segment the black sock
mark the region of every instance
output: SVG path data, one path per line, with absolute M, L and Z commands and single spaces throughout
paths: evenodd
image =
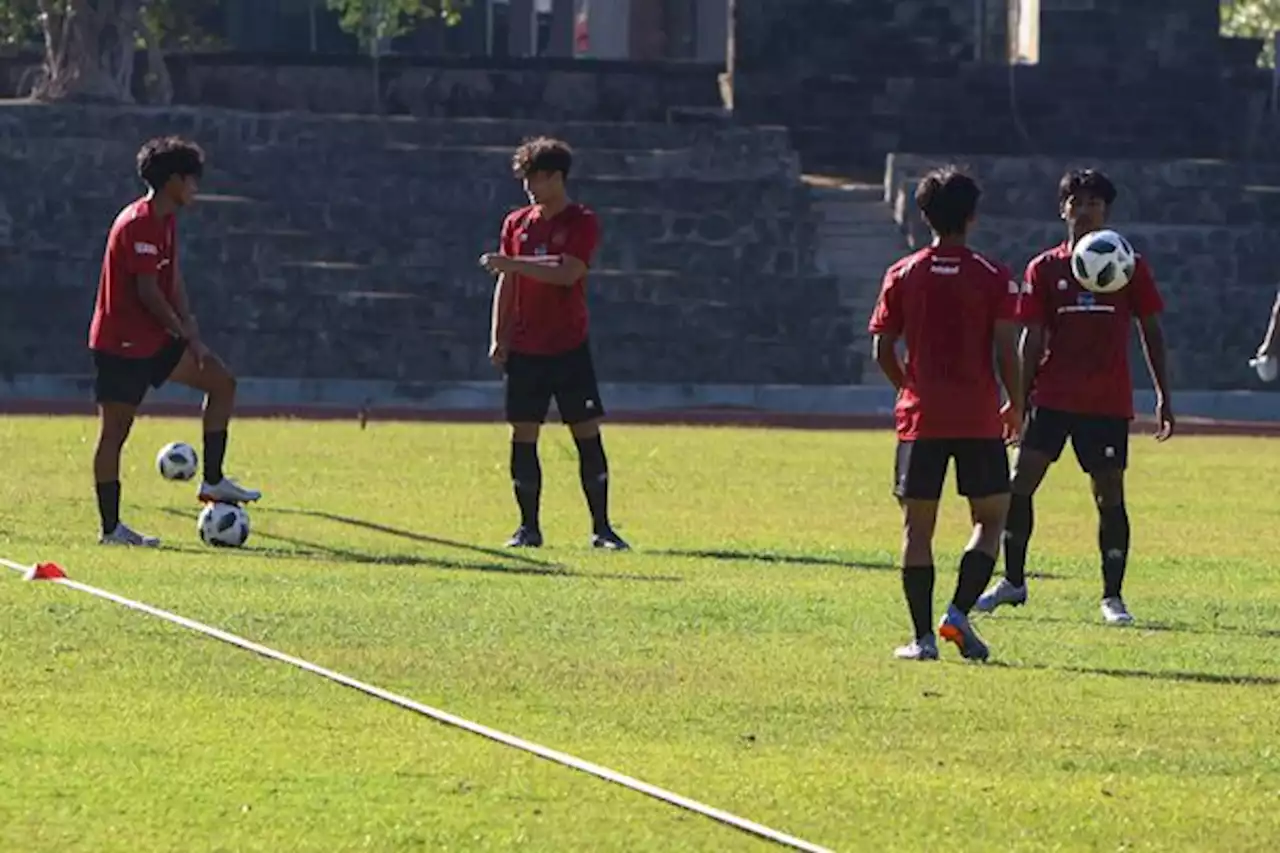
M 224 479 L 222 468 L 228 441 L 228 430 L 223 430 L 204 433 L 204 481 L 210 485 L 216 485 Z
M 1104 587 L 1103 598 L 1116 597 L 1121 596 L 1127 565 L 1127 561 L 1130 544 L 1130 525 L 1125 504 L 1099 508 L 1099 520 L 1098 543 L 1102 560 L 1102 571 Z
M 579 454 L 579 468 L 582 487 L 590 511 L 594 533 L 602 533 L 609 528 L 608 499 L 608 464 L 600 435 L 585 439 L 574 438 Z
M 933 565 L 919 567 L 903 567 L 902 572 L 902 584 L 912 623 L 915 639 L 919 639 L 933 634 L 933 596 L 936 571 Z
M 1012 494 L 1005 530 L 1002 536 L 1005 567 L 1004 576 L 1013 585 L 1019 587 L 1026 586 L 1025 570 L 1028 546 L 1034 527 L 1034 513 L 1032 496 Z
M 100 482 L 96 484 L 96 493 L 103 534 L 108 535 L 113 532 L 119 523 L 119 513 L 121 494 L 121 484 L 119 480 L 108 482 Z
M 951 604 L 964 614 L 969 613 L 990 582 L 996 562 L 994 557 L 978 550 L 969 550 L 964 553 L 960 561 L 959 572 L 955 594 Z
M 521 515 L 521 526 L 533 530 L 539 530 L 540 495 L 542 482 L 542 476 L 536 442 L 513 442 L 511 443 L 510 470 L 514 493 Z

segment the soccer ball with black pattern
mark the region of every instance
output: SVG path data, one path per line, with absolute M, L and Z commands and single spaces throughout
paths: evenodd
M 221 503 L 210 503 L 205 506 L 198 517 L 197 528 L 200 538 L 205 544 L 216 547 L 241 547 L 249 537 L 250 527 L 249 516 L 243 508 L 235 504 Z
M 1130 243 L 1118 233 L 1112 230 L 1099 230 L 1086 235 L 1077 242 L 1072 250 L 1071 267 L 1073 274 L 1082 287 L 1095 293 L 1107 294 L 1117 292 L 1124 288 L 1132 278 L 1136 265 L 1136 253 Z
M 189 481 L 196 475 L 198 466 L 198 457 L 194 448 L 183 442 L 173 442 L 164 446 L 159 452 L 156 459 L 157 468 L 161 476 L 167 480 L 176 481 Z

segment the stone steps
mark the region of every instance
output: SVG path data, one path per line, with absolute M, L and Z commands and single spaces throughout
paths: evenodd
M 132 160 L 140 139 L 169 131 L 193 136 L 211 152 L 205 197 L 183 217 L 180 254 L 192 299 L 209 339 L 243 375 L 321 378 L 477 379 L 493 376 L 486 350 L 493 279 L 475 265 L 480 252 L 495 249 L 502 215 L 524 199 L 509 170 L 510 148 L 538 128 L 566 136 L 579 153 L 574 192 L 600 212 L 604 235 L 587 291 L 602 378 L 634 382 L 844 383 L 852 380 L 854 326 L 840 309 L 836 278 L 819 274 L 816 257 L 820 213 L 813 212 L 785 131 L 726 126 L 538 125 L 528 122 L 456 122 L 81 108 L 0 109 L 0 191 L 12 217 L 5 277 L 0 278 L 0 370 L 87 373 L 84 343 L 107 227 L 120 208 L 140 192 Z M 835 216 L 829 227 L 856 234 L 859 223 Z
M 190 289 L 215 293 L 251 286 L 270 287 L 283 294 L 310 291 L 336 293 L 358 290 L 373 292 L 407 292 L 490 293 L 494 279 L 476 267 L 459 276 L 454 266 L 444 263 L 363 265 L 321 262 L 278 264 L 251 280 L 221 275 L 189 263 Z M 822 274 L 782 274 L 768 278 L 769 286 L 758 286 L 758 278 L 738 275 L 720 269 L 698 274 L 685 270 L 645 269 L 632 270 L 597 265 L 589 273 L 588 291 L 594 295 L 621 294 L 616 297 L 644 301 L 665 298 L 779 304 L 836 296 L 836 277 Z M 24 257 L 10 263 L 0 281 L 0 293 L 23 293 L 33 288 L 82 293 L 91 301 L 97 285 L 100 260 L 77 260 L 52 254 L 46 258 Z
M 1093 161 L 1089 159 L 986 157 L 945 158 L 913 154 L 894 154 L 890 159 L 886 183 L 891 197 L 912 195 L 915 182 L 930 168 L 954 160 L 966 163 L 984 187 L 982 206 L 984 216 L 1049 220 L 1057 218 L 1057 183 L 1067 168 L 1085 165 L 1103 170 L 1116 183 L 1119 195 L 1113 215 L 1114 221 L 1159 225 L 1191 225 L 1239 227 L 1280 224 L 1280 165 L 1196 160 L 1154 161 Z
M 497 249 L 497 234 L 474 235 L 422 232 L 421 238 L 381 239 L 369 232 L 325 235 L 304 232 L 283 231 L 277 232 L 237 232 L 181 237 L 181 261 L 188 275 L 221 276 L 230 281 L 271 276 L 281 266 L 435 266 L 448 263 L 460 275 L 480 272 L 476 264 L 481 253 Z M 635 272 L 673 272 L 696 276 L 732 276 L 766 285 L 770 277 L 819 274 L 814 258 L 792 245 L 743 239 L 728 243 L 712 243 L 657 235 L 649 240 L 637 235 L 628 240 L 604 240 L 594 260 L 597 266 Z M 64 233 L 41 238 L 16 235 L 27 260 L 40 264 L 58 260 L 79 261 L 80 277 L 96 277 L 104 240 L 102 233 L 73 235 Z
M 237 289 L 189 288 L 193 305 L 210 313 L 201 322 L 210 328 L 234 328 L 250 314 L 272 317 L 271 326 L 303 325 L 312 320 L 333 330 L 358 328 L 363 321 L 397 323 L 406 328 L 434 328 L 466 317 L 486 324 L 494 286 L 491 279 L 479 279 L 462 286 L 435 280 L 402 281 L 392 286 L 372 286 L 366 279 L 348 280 L 309 275 L 304 306 L 288 297 L 299 295 L 295 284 L 285 279 L 249 282 Z M 664 317 L 681 312 L 700 317 L 714 314 L 755 325 L 767 318 L 772 334 L 791 326 L 801 328 L 812 322 L 827 323 L 829 316 L 794 310 L 800 305 L 834 299 L 835 281 L 825 278 L 780 280 L 778 290 L 749 296 L 732 292 L 732 282 L 687 279 L 671 284 L 659 283 L 664 277 L 594 276 L 588 288 L 588 305 L 623 320 L 630 311 L 657 311 Z M 0 301 L 7 322 L 18 328 L 86 324 L 93 308 L 94 288 L 49 287 L 34 293 L 14 281 L 0 288 Z
M 217 315 L 200 308 L 207 340 L 242 374 L 289 378 L 329 378 L 464 379 L 490 376 L 486 353 L 488 314 L 479 310 L 456 319 L 442 318 L 437 325 L 386 325 L 389 308 L 365 314 L 357 305 L 331 306 L 319 300 L 302 319 L 257 315 L 229 327 L 208 322 Z M 845 383 L 850 366 L 831 347 L 813 347 L 814 334 L 828 335 L 832 329 L 813 327 L 778 331 L 771 320 L 762 319 L 758 329 L 736 327 L 724 310 L 693 314 L 673 306 L 644 306 L 622 320 L 598 310 L 593 317 L 593 338 L 600 375 L 614 382 L 688 382 L 692 369 L 707 377 L 699 382 L 750 383 Z M 86 347 L 87 314 L 82 322 L 39 331 L 29 328 L 0 338 L 0 372 L 86 374 L 91 370 Z M 335 325 L 331 311 L 339 311 L 344 321 Z M 247 307 L 238 307 L 237 315 L 246 316 Z M 745 349 L 756 357 L 745 360 Z
M 501 148 L 376 148 L 353 151 L 340 149 L 316 153 L 274 149 L 209 151 L 206 184 L 258 196 L 293 188 L 298 183 L 321 178 L 354 183 L 380 182 L 392 175 L 417 182 L 463 179 L 502 180 L 516 185 L 511 169 L 512 146 Z M 676 180 L 711 181 L 792 181 L 793 170 L 774 161 L 735 156 L 738 152 L 685 150 L 589 150 L 575 153 L 574 178 L 626 179 L 650 181 Z M 69 181 L 83 185 L 85 177 L 94 176 L 94 185 L 104 182 L 137 184 L 133 164 L 138 145 L 69 145 L 67 140 L 36 139 L 5 143 L 0 160 L 7 170 L 20 169 L 23 173 L 6 181 L 7 185 L 65 175 Z
M 854 334 L 850 355 L 857 365 L 858 381 L 862 384 L 880 385 L 886 381 L 870 357 L 870 341 L 866 326 L 878 295 L 884 271 L 907 252 L 890 207 L 883 200 L 883 186 L 871 184 L 845 184 L 813 189 L 814 207 L 823 216 L 818 231 L 822 267 L 838 279 L 842 309 L 848 314 Z
M 419 238 L 424 235 L 447 232 L 487 242 L 495 240 L 506 213 L 525 202 L 514 195 L 494 202 L 478 199 L 470 205 L 449 204 L 445 198 L 433 197 L 434 204 L 407 204 L 403 198 L 380 205 L 376 195 L 289 204 L 231 195 L 212 194 L 201 199 L 184 214 L 180 226 L 181 235 L 213 237 L 233 233 L 311 233 L 324 242 L 359 233 L 369 217 L 370 207 L 380 207 L 376 235 L 390 241 Z M 681 207 L 665 206 L 665 200 L 640 192 L 632 195 L 617 189 L 617 200 L 634 206 L 620 207 L 599 204 L 589 189 L 580 198 L 597 212 L 606 240 L 637 234 L 645 237 L 727 244 L 761 241 L 811 240 L 819 214 L 809 209 L 806 198 L 791 198 L 791 206 L 775 205 L 746 206 L 745 200 L 757 197 L 769 198 L 767 187 L 757 193 L 751 185 L 739 188 L 710 188 L 711 195 L 699 197 L 694 186 Z M 10 198 L 11 203 L 28 214 L 13 223 L 17 233 L 38 238 L 49 233 L 49 223 L 57 223 L 57 230 L 75 238 L 104 236 L 116 213 L 135 196 L 128 194 L 76 194 Z M 791 194 L 780 191 L 780 200 Z
M 1151 264 L 1161 284 L 1185 284 L 1222 288 L 1275 278 L 1275 248 L 1280 237 L 1280 229 L 1262 228 L 1226 228 L 1202 225 L 1173 226 L 1144 223 L 1123 223 L 1115 226 Z M 974 248 L 1020 272 L 1030 260 L 1044 250 L 1061 243 L 1065 236 L 1063 224 L 1059 221 L 982 217 L 972 238 Z M 910 230 L 918 245 L 927 238 L 922 224 Z
M 728 124 L 668 124 L 617 122 L 538 121 L 505 119 L 350 116 L 302 113 L 257 113 L 202 107 L 134 107 L 127 110 L 87 105 L 46 105 L 11 102 L 0 107 L 0 140 L 47 139 L 121 140 L 135 149 L 142 140 L 165 133 L 189 136 L 211 150 L 251 148 L 261 146 L 317 153 L 348 147 L 421 146 L 512 147 L 525 137 L 555 135 L 582 149 L 651 150 L 725 147 L 737 151 L 743 158 L 763 154 L 785 158 L 791 151 L 785 128 L 762 128 Z

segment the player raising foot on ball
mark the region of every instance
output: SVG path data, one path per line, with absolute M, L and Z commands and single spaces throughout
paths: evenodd
M 1103 585 L 1101 612 L 1105 623 L 1121 625 L 1133 622 L 1121 595 L 1130 545 L 1130 524 L 1125 503 L 1124 482 L 1133 405 L 1128 349 L 1130 324 L 1135 319 L 1157 395 L 1158 441 L 1169 439 L 1175 427 L 1167 380 L 1164 338 L 1158 316 L 1164 306 L 1148 264 L 1139 256 L 1129 285 L 1113 293 L 1096 293 L 1082 288 L 1071 271 L 1071 253 L 1077 240 L 1104 227 L 1117 192 L 1111 181 L 1099 171 L 1068 171 L 1059 185 L 1060 212 L 1068 227 L 1067 241 L 1039 255 L 1028 265 L 1018 305 L 1018 319 L 1025 327 L 1019 348 L 1024 387 L 1018 400 L 1028 400 L 1028 414 L 1014 466 L 1011 504 L 1004 541 L 1005 576 L 980 598 L 977 610 L 988 613 L 1001 605 L 1021 605 L 1027 601 L 1025 566 L 1034 523 L 1033 496 L 1052 463 L 1059 459 L 1069 437 L 1080 467 L 1091 477 L 1093 495 L 1099 515 L 1098 540 Z
M 611 528 L 608 510 L 608 466 L 599 426 L 604 413 L 589 347 L 585 281 L 601 232 L 594 212 L 570 200 L 565 186 L 572 164 L 572 150 L 562 141 L 541 137 L 522 144 L 513 155 L 513 170 L 522 183 L 531 204 L 508 215 L 502 226 L 499 252 L 482 255 L 480 265 L 498 275 L 493 302 L 490 358 L 505 374 L 505 409 L 511 432 L 510 471 L 522 521 L 508 544 L 513 547 L 539 547 L 543 542 L 539 516 L 542 476 L 536 444 L 552 397 L 578 448 L 581 483 L 591 515 L 593 547 L 625 551 L 629 545 Z
M 171 380 L 204 392 L 204 477 L 197 496 L 205 502 L 241 503 L 260 499 L 260 492 L 241 487 L 221 472 L 227 444 L 227 427 L 234 403 L 236 382 L 227 368 L 203 343 L 188 303 L 178 257 L 175 215 L 194 200 L 205 159 L 200 147 L 174 136 L 148 141 L 137 154 L 138 173 L 149 188 L 149 193 L 120 211 L 109 232 L 88 340 L 95 366 L 95 395 L 100 415 L 100 432 L 93 463 L 103 544 L 157 546 L 158 539 L 135 532 L 120 521 L 120 457 L 138 408 L 149 390 Z
M 995 565 L 1009 501 L 1009 467 L 1005 444 L 1020 419 L 1014 314 L 1017 287 L 1007 270 L 966 247 L 966 236 L 975 220 L 980 188 L 970 176 L 949 167 L 924 176 L 916 191 L 916 201 L 935 238 L 932 245 L 897 262 L 888 270 L 869 326 L 876 360 L 898 393 L 895 411 L 898 440 L 895 469 L 895 494 L 904 513 L 902 581 L 914 632 L 914 641 L 896 651 L 897 658 L 934 661 L 939 655 L 933 628 L 934 557 L 932 547 L 939 504 L 948 467 L 954 459 L 959 493 L 968 499 L 974 529 L 960 563 L 956 591 L 938 630 L 942 638 L 956 644 L 965 659 L 985 660 L 990 652 L 967 616 L 990 579 Z M 1011 405 L 1003 419 L 993 354 Z M 905 367 L 895 347 L 900 338 L 906 342 Z

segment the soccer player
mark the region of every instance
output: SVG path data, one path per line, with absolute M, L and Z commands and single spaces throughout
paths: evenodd
M 1104 227 L 1118 191 L 1103 172 L 1076 169 L 1065 174 L 1059 185 L 1060 213 L 1068 228 L 1066 241 L 1034 258 L 1027 268 L 1018 306 L 1018 319 L 1025 328 L 1019 345 L 1024 384 L 1017 399 L 1029 408 L 1014 467 L 1011 504 L 1004 541 L 1005 576 L 979 599 L 978 612 L 989 612 L 1004 604 L 1020 606 L 1028 600 L 1025 573 L 1028 545 L 1034 526 L 1033 497 L 1051 464 L 1059 459 L 1069 437 L 1079 466 L 1089 475 L 1099 516 L 1098 539 L 1103 587 L 1100 613 L 1107 624 L 1124 625 L 1133 622 L 1122 595 L 1130 544 L 1130 523 L 1125 505 L 1124 474 L 1127 465 L 1130 422 L 1134 416 L 1128 348 L 1130 323 L 1135 319 L 1157 396 L 1158 441 L 1168 440 L 1175 428 L 1167 378 L 1164 338 L 1158 316 L 1164 306 L 1148 263 L 1139 256 L 1131 282 L 1123 289 L 1113 294 L 1096 294 L 1081 288 L 1069 267 L 1073 245 L 1085 235 Z
M 539 547 L 544 543 L 539 516 L 542 475 L 536 446 L 552 397 L 578 448 L 581 485 L 592 517 L 592 547 L 625 551 L 629 546 L 611 527 L 608 509 L 608 465 L 599 428 L 603 413 L 588 337 L 588 315 L 585 294 L 586 275 L 600 238 L 599 222 L 591 209 L 570 199 L 566 185 L 574 157 L 569 146 L 559 139 L 539 138 L 522 143 L 513 156 L 513 170 L 531 203 L 507 216 L 502 226 L 499 252 L 482 255 L 480 264 L 498 276 L 493 299 L 490 360 L 505 373 L 505 410 L 511 429 L 510 470 L 521 520 L 508 545 L 512 547 Z
M 235 400 L 236 380 L 221 361 L 204 345 L 188 303 L 177 247 L 176 215 L 193 202 L 204 167 L 204 154 L 198 146 L 175 136 L 148 140 L 137 154 L 137 170 L 149 192 L 120 211 L 109 232 L 88 340 L 95 367 L 95 395 L 100 415 L 100 431 L 93 464 L 102 535 L 101 544 L 157 547 L 160 540 L 134 531 L 120 521 L 120 458 L 139 406 L 150 389 L 171 380 L 204 392 L 204 477 L 197 494 L 200 501 L 241 503 L 260 499 L 260 492 L 242 487 L 224 475 L 222 468 L 228 440 L 227 426 Z
M 932 245 L 895 263 L 887 272 L 869 325 L 876 361 L 898 393 L 895 411 L 898 440 L 895 469 L 895 491 L 904 515 L 902 583 L 914 631 L 914 642 L 895 650 L 898 659 L 937 660 L 938 648 L 933 629 L 934 556 L 932 548 L 938 508 L 949 463 L 955 461 L 958 492 L 967 498 L 974 527 L 960 563 L 957 587 L 938 631 L 968 659 L 986 660 L 990 652 L 967 616 L 993 574 L 1009 500 L 1009 465 L 1005 446 L 1020 419 L 1014 315 L 1017 286 L 1006 269 L 968 248 L 965 241 L 976 217 L 981 190 L 973 178 L 953 168 L 932 171 L 920 181 L 914 197 L 935 238 Z M 992 354 L 1010 403 L 1003 418 Z M 899 339 L 905 340 L 906 362 L 901 361 L 895 347 Z

